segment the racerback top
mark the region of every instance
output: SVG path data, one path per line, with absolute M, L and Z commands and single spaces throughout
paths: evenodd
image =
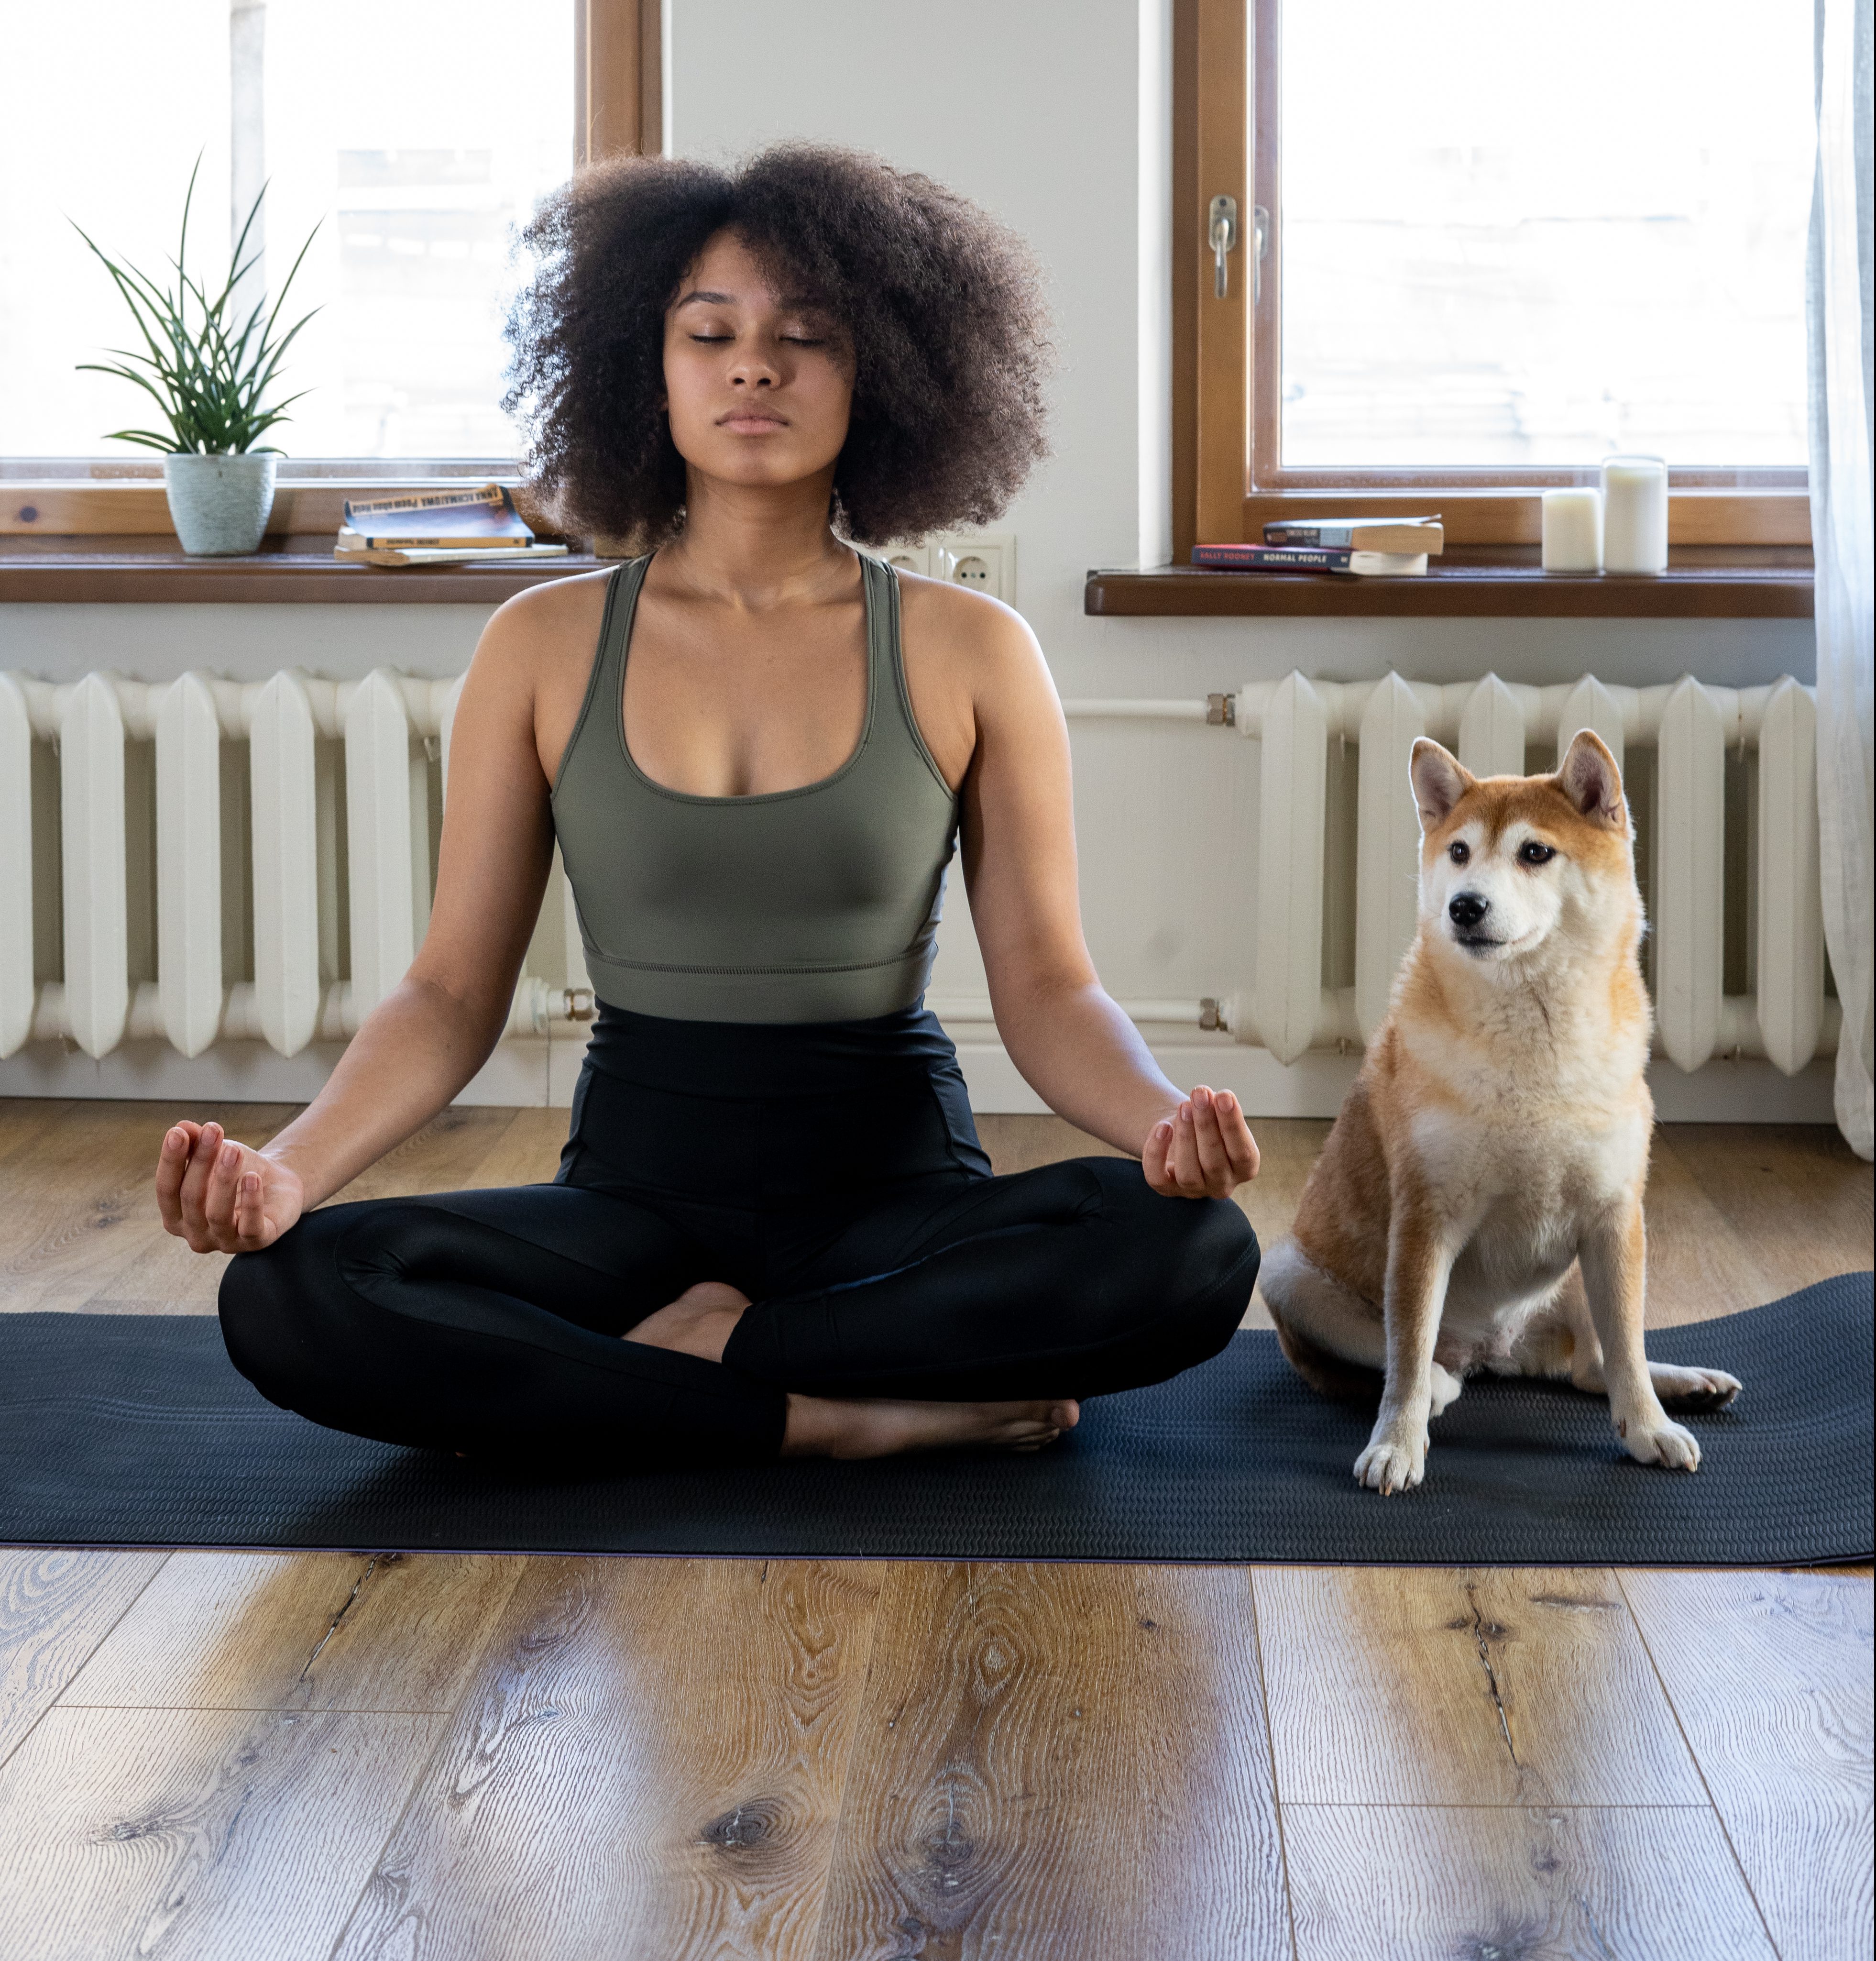
M 552 792 L 554 823 L 576 902 L 589 974 L 599 999 L 631 1012 L 677 1019 L 801 1024 L 877 1017 L 916 1006 L 928 980 L 958 805 L 917 728 L 903 668 L 898 579 L 890 566 L 862 554 L 868 651 L 866 709 L 858 747 L 833 774 L 796 789 L 715 798 L 674 791 L 648 779 L 630 757 L 623 728 L 623 684 L 632 623 L 649 556 L 626 561 L 611 572 L 588 689 Z

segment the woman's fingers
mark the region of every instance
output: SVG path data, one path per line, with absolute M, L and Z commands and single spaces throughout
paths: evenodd
M 180 1192 L 180 1205 L 183 1225 L 192 1243 L 209 1230 L 203 1204 L 214 1162 L 224 1136 L 221 1126 L 212 1122 L 201 1126 L 197 1129 Z M 205 1245 L 198 1245 L 195 1250 L 206 1250 Z
M 1256 1143 L 1236 1098 L 1228 1092 L 1220 1093 L 1215 1100 L 1221 1138 L 1234 1184 L 1241 1184 L 1256 1178 L 1261 1162 Z
M 1211 1195 L 1221 1195 L 1231 1188 L 1231 1171 L 1225 1143 L 1221 1133 L 1216 1098 L 1208 1086 L 1201 1085 L 1194 1089 L 1190 1101 L 1194 1113 L 1193 1131 L 1196 1155 L 1199 1172 L 1206 1191 Z
M 159 1210 L 165 1230 L 180 1236 L 185 1231 L 180 1200 L 183 1183 L 199 1126 L 184 1122 L 176 1124 L 165 1135 L 161 1147 L 155 1184 Z
M 244 1157 L 243 1148 L 233 1140 L 225 1140 L 216 1150 L 205 1188 L 203 1209 L 208 1227 L 219 1244 L 234 1236 L 234 1213 L 237 1183 Z
M 1199 1085 L 1173 1115 L 1155 1127 L 1142 1152 L 1142 1166 L 1150 1187 L 1165 1195 L 1228 1197 L 1237 1187 L 1257 1175 L 1259 1153 L 1237 1098 L 1230 1093 Z
M 244 1251 L 261 1250 L 273 1237 L 264 1209 L 262 1178 L 257 1172 L 250 1170 L 240 1175 L 234 1201 L 234 1222 L 236 1235 Z

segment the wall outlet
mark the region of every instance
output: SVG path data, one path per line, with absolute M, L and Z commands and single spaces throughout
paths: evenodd
M 898 568 L 985 592 L 1013 607 L 1016 602 L 1016 539 L 1011 534 L 941 534 L 922 544 L 888 547 L 880 555 Z

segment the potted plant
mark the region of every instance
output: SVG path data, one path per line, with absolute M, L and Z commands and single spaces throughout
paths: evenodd
M 257 442 L 299 395 L 269 405 L 262 398 L 275 381 L 285 350 L 317 308 L 279 334 L 279 308 L 319 226 L 309 234 L 270 310 L 263 295 L 242 324 L 235 320 L 235 289 L 260 256 L 241 260 L 266 189 L 264 183 L 234 245 L 227 280 L 215 297 L 186 270 L 187 229 L 199 155 L 186 194 L 173 289 L 107 257 L 74 220 L 75 228 L 107 270 L 129 307 L 147 352 L 111 349 L 119 362 L 75 364 L 132 381 L 155 398 L 169 426 L 168 432 L 123 429 L 109 436 L 160 451 L 170 516 L 184 552 L 195 555 L 240 555 L 257 550 L 271 512 L 279 450 Z

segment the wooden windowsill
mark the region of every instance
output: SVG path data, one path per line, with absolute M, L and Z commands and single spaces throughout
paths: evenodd
M 1667 572 L 1655 577 L 1602 574 L 1546 574 L 1537 546 L 1449 548 L 1423 577 L 1369 578 L 1324 573 L 1239 573 L 1171 566 L 1143 570 L 1091 570 L 1085 588 L 1085 612 L 1097 617 L 1548 617 L 1589 618 L 1809 618 L 1813 614 L 1813 560 L 1808 547 L 1683 547 L 1671 548 Z
M 540 582 L 603 569 L 613 563 L 581 551 L 544 559 L 538 566 L 518 564 L 386 568 L 341 563 L 334 558 L 330 534 L 269 536 L 254 555 L 199 558 L 183 554 L 172 535 L 0 536 L 0 601 L 69 603 L 389 603 L 495 604 Z

